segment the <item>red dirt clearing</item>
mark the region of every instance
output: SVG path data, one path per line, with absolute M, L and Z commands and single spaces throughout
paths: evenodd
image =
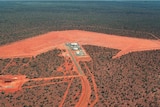
M 39 54 L 47 51 L 59 46 L 61 44 L 68 42 L 77 42 L 81 44 L 81 45 L 85 45 L 85 44 L 101 46 L 110 48 L 122 50 L 113 58 L 117 57 L 121 57 L 120 56 L 128 53 L 131 52 L 137 51 L 152 50 L 160 49 L 160 43 L 158 40 L 138 39 L 139 38 L 124 37 L 113 35 L 98 33 L 85 31 L 77 30 L 68 30 L 66 31 L 57 31 L 51 32 L 31 38 L 13 43 L 6 45 L 0 47 L 0 58 L 22 57 L 24 57 L 35 56 Z
M 0 92 L 3 91 L 8 92 L 12 92 L 20 90 L 22 85 L 29 80 L 25 78 L 27 77 L 23 75 L 13 75 L 15 76 L 11 75 L 1 75 L 0 78 Z

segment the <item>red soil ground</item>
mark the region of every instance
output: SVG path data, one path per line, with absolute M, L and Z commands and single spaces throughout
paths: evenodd
M 22 85 L 29 80 L 25 78 L 27 77 L 23 75 L 13 75 L 15 76 L 11 75 L 1 75 L 0 78 L 0 93 L 1 91 L 10 92 L 14 92 L 20 90 Z
M 24 57 L 35 56 L 38 54 L 45 52 L 54 48 L 60 45 L 61 44 L 68 42 L 78 42 L 83 45 L 87 44 L 101 46 L 116 49 L 122 50 L 113 58 L 119 57 L 130 52 L 138 51 L 151 50 L 160 49 L 160 42 L 157 40 L 140 39 L 136 38 L 124 37 L 113 35 L 104 34 L 100 33 L 91 32 L 76 30 L 69 30 L 67 31 L 58 31 L 50 32 L 46 34 L 40 35 L 36 37 L 31 38 L 13 43 L 6 45 L 0 47 L 0 56 L 1 58 L 20 57 Z

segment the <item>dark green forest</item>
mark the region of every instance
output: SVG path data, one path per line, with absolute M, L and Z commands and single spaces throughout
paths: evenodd
M 156 37 L 160 38 L 160 2 L 114 2 L 104 1 L 98 2 L 76 1 L 78 2 L 70 1 L 65 2 L 63 1 L 53 1 L 55 2 L 47 1 L 35 1 L 37 2 L 29 1 L 22 1 L 24 2 L 16 1 L 13 2 L 9 1 L 1 1 L 0 4 L 0 45 L 2 45 L 19 40 L 31 37 L 51 31 L 76 29 L 83 30 L 92 31 L 111 34 L 115 34 L 123 36 L 128 36 L 142 38 L 153 39 L 157 39 Z

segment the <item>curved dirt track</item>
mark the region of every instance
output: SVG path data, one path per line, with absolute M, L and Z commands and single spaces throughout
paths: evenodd
M 86 76 L 82 76 L 81 78 L 82 90 L 81 96 L 78 103 L 77 102 L 76 107 L 87 107 L 87 105 L 89 101 L 91 93 L 91 90 L 90 85 Z
M 91 88 L 88 80 L 81 68 L 79 64 L 80 63 L 76 63 L 78 62 L 76 59 L 74 54 L 72 53 L 70 48 L 66 47 L 67 50 L 74 64 L 77 69 L 78 75 L 81 75 L 83 77 L 80 77 L 81 81 L 82 88 L 82 92 L 80 98 L 78 102 L 75 106 L 78 107 L 87 107 L 87 105 L 89 101 L 91 93 Z
M 91 77 L 94 89 L 95 93 L 95 100 L 91 103 L 90 107 L 94 107 L 94 106 L 98 101 L 99 100 L 98 95 L 97 85 L 96 84 L 95 79 L 89 68 L 87 67 L 86 63 L 84 63 L 85 67 L 89 73 Z M 92 64 L 93 64 L 93 63 L 92 62 Z M 92 66 L 93 68 L 93 65 Z
M 137 51 L 152 50 L 160 49 L 160 42 L 157 40 L 141 39 L 128 37 L 124 37 L 113 35 L 98 33 L 85 31 L 77 30 L 68 30 L 66 31 L 57 31 L 51 32 L 31 38 L 6 45 L 0 47 L 0 58 L 22 57 L 26 57 L 35 56 L 41 53 L 45 52 L 54 48 L 61 44 L 68 42 L 78 42 L 83 45 L 87 44 L 101 46 L 110 48 L 122 50 L 115 56 L 115 58 L 128 53 L 131 52 Z
M 73 80 L 73 77 L 70 81 L 68 86 L 63 96 L 63 99 L 61 101 L 59 105 L 59 107 L 63 107 L 64 101 L 65 103 L 65 100 L 69 91 L 69 89 Z

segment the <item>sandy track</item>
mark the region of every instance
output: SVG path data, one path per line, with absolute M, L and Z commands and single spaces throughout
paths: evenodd
M 1 73 L 4 73 L 5 71 L 10 65 L 13 60 L 12 58 L 8 63 L 4 68 L 5 69 L 2 69 Z
M 28 86 L 23 87 L 23 89 L 31 88 L 38 87 L 42 87 L 43 86 L 56 84 L 65 83 L 65 82 L 68 83 L 66 81 L 62 81 L 60 82 L 53 82 L 42 84 L 38 85 L 34 85 Z
M 44 80 L 45 81 L 55 79 L 71 78 L 82 77 L 81 75 L 77 75 L 65 76 L 55 77 L 41 78 L 27 79 L 25 75 L 13 75 L 15 76 L 11 75 L 0 75 L 0 93 L 1 91 L 10 92 L 14 92 L 20 90 L 21 90 L 23 84 L 30 80 L 33 81 L 40 81 Z M 59 82 L 54 82 L 48 83 L 48 82 L 44 84 L 38 85 L 28 86 L 22 88 L 31 88 L 35 87 L 48 85 L 53 84 L 55 84 L 67 82 L 68 81 L 63 81 Z M 6 78 L 6 80 L 11 80 L 11 81 L 12 82 L 6 83 L 4 82 Z M 15 78 L 16 78 L 15 80 L 13 79 Z M 12 79 L 14 80 L 14 81 L 13 82 Z
M 94 89 L 95 95 L 95 100 L 91 103 L 90 107 L 94 107 L 94 106 L 98 101 L 99 100 L 98 96 L 98 92 L 97 87 L 94 76 L 93 75 L 90 70 L 86 64 L 87 63 L 84 63 L 85 67 L 89 73 L 89 74 L 91 77 Z M 93 63 L 92 62 L 92 64 L 93 64 Z M 93 65 L 92 66 L 93 68 Z
M 71 58 L 71 59 L 73 62 L 77 70 L 79 76 L 80 75 L 81 75 L 80 80 L 81 78 L 82 92 L 80 98 L 77 104 L 76 103 L 76 107 L 87 107 L 88 103 L 90 99 L 91 92 L 91 88 L 88 80 L 81 68 L 78 62 L 75 57 L 76 56 L 72 53 L 71 49 L 66 46 L 66 48 Z
M 122 50 L 114 57 L 119 57 L 130 52 L 138 51 L 151 50 L 160 49 L 160 44 L 158 40 L 141 39 L 137 38 L 125 37 L 113 35 L 98 33 L 85 31 L 77 30 L 68 30 L 66 31 L 57 31 L 51 32 L 41 35 L 27 39 L 16 42 L 6 45 L 0 47 L 0 58 L 20 57 L 26 57 L 35 56 L 41 53 L 45 52 L 54 48 L 61 44 L 68 42 L 78 42 L 83 45 L 87 44 L 101 46 L 116 49 Z
M 81 78 L 82 90 L 81 96 L 78 103 L 77 102 L 76 107 L 87 107 L 90 97 L 91 93 L 91 88 L 89 82 L 90 81 L 88 81 L 86 76 L 82 76 Z
M 63 105 L 66 99 L 68 93 L 73 80 L 73 78 L 70 79 L 72 80 L 70 80 L 67 88 L 65 92 L 61 101 L 59 105 L 59 107 L 63 107 Z
M 58 79 L 69 78 L 82 77 L 81 75 L 71 75 L 69 76 L 62 76 L 52 77 L 42 78 L 38 78 L 30 79 L 28 80 L 38 81 L 45 80 Z

